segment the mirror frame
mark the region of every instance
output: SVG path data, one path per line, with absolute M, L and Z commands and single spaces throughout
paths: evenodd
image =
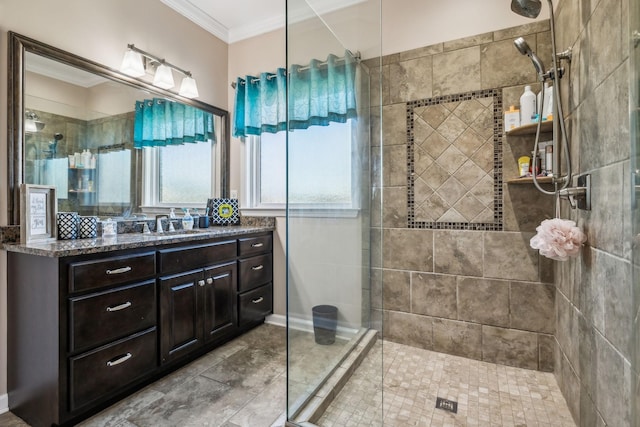
M 83 70 L 120 83 L 150 92 L 156 95 L 186 104 L 220 116 L 224 125 L 222 132 L 220 187 L 221 197 L 228 197 L 229 193 L 230 167 L 230 120 L 228 111 L 200 101 L 184 97 L 169 91 L 154 86 L 150 83 L 129 76 L 109 67 L 11 31 L 8 34 L 9 45 L 8 50 L 8 110 L 7 124 L 8 136 L 8 218 L 11 225 L 20 225 L 20 185 L 24 180 L 23 148 L 24 144 L 24 90 L 25 52 L 30 52 Z

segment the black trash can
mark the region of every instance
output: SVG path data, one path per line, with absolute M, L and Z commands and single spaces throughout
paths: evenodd
M 322 345 L 329 345 L 334 343 L 336 334 L 337 324 L 337 307 L 329 305 L 319 305 L 312 308 L 315 342 Z

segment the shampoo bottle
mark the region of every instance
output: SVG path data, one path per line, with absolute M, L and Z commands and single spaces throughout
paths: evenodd
M 540 115 L 548 120 L 552 119 L 553 112 L 554 92 L 554 87 L 549 85 L 545 84 L 545 96 L 544 105 L 541 110 Z
M 532 117 L 536 114 L 536 95 L 531 91 L 531 86 L 527 85 L 522 96 L 520 98 L 520 105 L 521 125 L 533 123 Z

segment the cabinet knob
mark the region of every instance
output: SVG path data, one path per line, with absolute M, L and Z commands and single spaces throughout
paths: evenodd
M 203 280 L 199 280 L 198 283 L 198 285 L 202 287 L 205 286 L 205 281 Z
M 259 248 L 265 245 L 262 243 L 254 243 L 250 246 L 253 248 Z
M 206 279 L 206 283 L 208 284 L 212 284 L 213 282 L 213 278 L 210 277 Z
M 265 267 L 262 265 L 257 265 L 259 266 L 254 266 L 253 265 L 252 270 L 257 271 L 261 270 Z
M 253 298 L 252 303 L 257 304 L 261 303 L 264 299 L 263 297 L 258 297 L 260 298 L 254 299 Z

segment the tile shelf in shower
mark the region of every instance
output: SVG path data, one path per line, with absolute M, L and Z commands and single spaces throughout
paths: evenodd
M 533 123 L 522 126 L 506 131 L 506 135 L 509 136 L 535 135 L 537 128 L 537 123 Z M 552 132 L 553 125 L 553 121 L 551 120 L 549 121 L 543 121 L 541 127 L 541 133 Z
M 519 178 L 511 179 L 506 181 L 507 184 L 526 185 L 531 184 L 529 185 L 534 185 L 533 182 L 533 178 L 531 177 L 522 177 L 524 178 Z M 541 184 L 550 184 L 554 181 L 552 177 L 539 177 L 535 180 Z

